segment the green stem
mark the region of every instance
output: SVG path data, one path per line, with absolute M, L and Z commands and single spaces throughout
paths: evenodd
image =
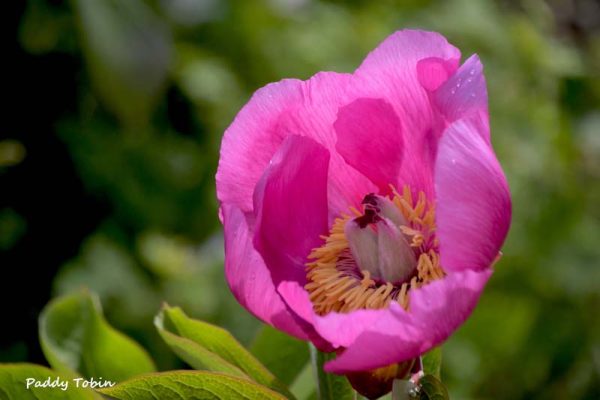
M 316 381 L 317 397 L 320 400 L 353 400 L 357 399 L 357 395 L 345 377 L 324 372 L 323 366 L 326 362 L 335 358 L 335 353 L 323 353 L 319 351 L 311 344 L 309 345 L 311 360 L 311 364 L 313 368 L 313 373 Z

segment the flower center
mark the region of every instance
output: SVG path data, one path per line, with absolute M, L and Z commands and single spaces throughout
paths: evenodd
M 409 187 L 405 186 L 401 195 L 393 188 L 390 197 L 371 194 L 365 196 L 360 209 L 350 208 L 355 216 L 343 215 L 335 220 L 328 236 L 323 236 L 324 244 L 311 252 L 307 266 L 307 283 L 305 287 L 309 294 L 316 313 L 324 315 L 332 311 L 344 313 L 359 309 L 377 309 L 386 307 L 394 300 L 408 310 L 410 291 L 437 279 L 443 278 L 445 274 L 439 263 L 438 244 L 435 235 L 435 213 L 434 206 L 421 191 L 414 201 Z

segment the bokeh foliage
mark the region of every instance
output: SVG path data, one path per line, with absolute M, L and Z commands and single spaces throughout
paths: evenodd
M 159 370 L 178 366 L 152 327 L 152 320 L 163 300 L 183 308 L 188 314 L 229 328 L 242 343 L 250 343 L 260 325 L 232 299 L 224 281 L 222 269 L 222 242 L 214 189 L 214 178 L 221 134 L 254 90 L 266 83 L 288 77 L 307 78 L 319 70 L 352 71 L 372 47 L 396 29 L 415 27 L 440 31 L 462 50 L 463 58 L 475 52 L 482 58 L 488 83 L 493 143 L 508 178 L 513 196 L 514 218 L 503 256 L 474 316 L 444 345 L 442 376 L 454 399 L 591 399 L 600 398 L 600 184 L 600 6 L 593 0 L 552 1 L 530 0 L 494 2 L 490 0 L 361 1 L 273 0 L 74 0 L 68 1 L 28 0 L 22 8 L 16 25 L 17 49 L 25 63 L 64 60 L 68 75 L 40 72 L 44 80 L 72 81 L 69 86 L 50 85 L 18 111 L 30 118 L 55 110 L 44 122 L 47 131 L 30 133 L 27 122 L 7 132 L 0 142 L 0 176 L 7 191 L 27 191 L 19 177 L 23 170 L 38 174 L 51 167 L 42 147 L 50 140 L 61 149 L 57 157 L 69 160 L 64 170 L 81 189 L 69 208 L 84 204 L 95 212 L 71 212 L 56 219 L 46 219 L 8 197 L 0 205 L 0 248 L 6 255 L 5 269 L 21 268 L 19 246 L 60 240 L 63 219 L 69 228 L 77 218 L 82 228 L 48 258 L 40 247 L 36 265 L 23 267 L 48 277 L 41 299 L 22 309 L 32 327 L 41 306 L 50 298 L 86 286 L 99 294 L 108 320 L 143 343 L 157 359 Z M 1 361 L 38 361 L 34 340 L 12 338 L 0 348 Z M 37 201 L 59 207 L 51 182 L 37 190 Z M 18 75 L 17 83 L 36 81 L 27 68 Z M 28 303 L 28 293 L 16 293 L 12 301 Z M 59 222 L 44 230 L 36 226 Z

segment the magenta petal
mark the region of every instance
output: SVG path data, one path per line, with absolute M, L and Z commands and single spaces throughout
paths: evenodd
M 252 240 L 244 214 L 236 206 L 224 205 L 222 209 L 224 220 L 225 244 L 225 252 L 227 256 L 225 262 L 225 275 L 230 288 L 237 300 L 247 309 L 264 322 L 272 325 L 281 330 L 302 340 L 307 340 L 308 337 L 301 325 L 305 325 L 292 314 L 276 291 L 269 271 L 265 265 L 261 256 L 253 247 Z
M 222 142 L 220 159 L 216 177 L 217 181 L 217 196 L 221 203 L 235 204 L 245 212 L 252 212 L 252 193 L 264 170 L 284 139 L 290 135 L 298 135 L 310 137 L 328 149 L 331 154 L 331 166 L 328 187 L 331 220 L 342 212 L 346 212 L 351 205 L 358 206 L 364 194 L 373 191 L 375 187 L 368 179 L 348 165 L 335 150 L 336 136 L 333 126 L 339 108 L 347 102 L 346 90 L 352 77 L 350 74 L 342 74 L 330 72 L 320 72 L 306 81 L 288 79 L 268 85 L 256 91 L 250 100 L 238 114 L 225 133 Z
M 379 309 L 377 310 L 357 310 L 350 313 L 343 313 L 331 312 L 323 316 L 316 316 L 313 324 L 318 333 L 331 343 L 335 348 L 344 347 L 348 347 L 353 344 L 358 337 L 365 332 L 373 328 L 374 324 L 385 316 L 389 316 L 389 309 Z
M 309 252 L 321 243 L 320 235 L 328 233 L 327 181 L 329 152 L 322 146 L 310 138 L 293 135 L 286 138 L 274 156 L 257 186 L 254 195 L 254 209 L 256 218 L 254 244 L 270 270 L 274 281 L 278 284 L 282 280 L 296 281 L 303 285 L 306 280 L 305 266 Z
M 382 98 L 391 104 L 402 125 L 403 137 L 403 159 L 398 178 L 391 183 L 399 181 L 398 186 L 409 185 L 416 191 L 423 190 L 431 198 L 433 194 L 432 171 L 435 158 L 436 145 L 439 135 L 435 130 L 438 124 L 430 102 L 430 95 L 421 84 L 419 80 L 418 64 L 421 60 L 435 58 L 444 61 L 444 68 L 449 67 L 448 74 L 454 73 L 453 68 L 457 67 L 460 56 L 460 52 L 438 33 L 414 30 L 404 30 L 395 33 L 389 37 L 370 53 L 355 73 L 351 94 L 356 97 Z
M 410 297 L 410 311 L 405 311 L 394 302 L 389 309 L 349 313 L 344 322 L 348 324 L 355 324 L 355 329 L 338 329 L 339 335 L 337 342 L 347 344 L 347 349 L 334 360 L 326 364 L 325 368 L 327 372 L 342 373 L 372 369 L 411 359 L 424 353 L 442 342 L 468 318 L 478 301 L 480 295 L 492 272 L 491 268 L 478 272 L 470 270 L 450 273 L 444 279 L 433 282 L 419 289 L 413 290 Z M 332 332 L 324 328 L 325 323 L 320 322 L 315 325 L 318 332 L 325 338 L 330 340 L 329 336 Z M 335 319 L 340 317 L 329 317 L 334 326 L 340 326 L 340 322 Z
M 483 74 L 483 67 L 478 56 L 474 54 L 434 93 L 434 101 L 440 112 L 444 115 L 447 122 L 450 123 L 473 115 L 478 114 L 486 126 L 488 125 L 488 98 L 485 78 Z M 483 129 L 478 132 L 483 135 L 486 142 L 490 143 L 489 134 L 489 129 Z
M 464 120 L 458 120 L 449 127 L 441 138 L 435 169 L 436 211 L 437 234 L 439 239 L 441 262 L 445 270 L 459 270 L 470 268 L 481 270 L 487 268 L 497 256 L 509 228 L 511 216 L 511 201 L 507 182 L 493 151 L 479 132 L 482 124 L 477 116 Z
M 385 193 L 390 191 L 389 184 L 397 184 L 397 179 L 402 160 L 402 138 L 401 123 L 391 105 L 382 99 L 360 98 L 345 106 L 340 109 L 334 125 L 337 135 L 337 141 L 336 148 L 347 163 L 359 171 L 379 187 L 380 192 Z
M 290 110 L 281 117 L 278 129 L 286 135 L 299 135 L 311 137 L 326 148 L 331 154 L 328 181 L 328 197 L 330 222 L 342 213 L 347 212 L 350 206 L 358 207 L 365 193 L 373 192 L 376 188 L 367 177 L 348 164 L 336 150 L 337 135 L 334 128 L 334 123 L 337 118 L 339 108 L 349 101 L 346 92 L 351 83 L 352 76 L 348 75 L 322 72 L 314 76 L 304 83 L 302 94 L 303 101 L 296 107 Z
M 429 91 L 435 91 L 456 71 L 457 65 L 457 59 L 445 60 L 438 57 L 430 57 L 420 60 L 417 64 L 417 72 L 419 81 L 424 88 Z
M 417 78 L 417 63 L 421 60 L 429 58 L 436 58 L 447 62 L 446 66 L 450 74 L 454 72 L 460 58 L 460 51 L 449 43 L 440 33 L 417 30 L 401 30 L 389 36 L 374 50 L 368 55 L 359 68 L 355 73 L 366 76 L 370 75 L 372 81 L 378 83 L 377 89 L 382 89 L 386 93 L 394 93 L 401 97 L 409 96 L 411 88 L 402 88 L 403 84 L 418 86 L 419 82 Z M 390 99 L 396 97 L 390 95 Z
M 255 186 L 271 158 L 284 139 L 284 135 L 278 128 L 278 122 L 282 113 L 302 102 L 302 89 L 304 82 L 293 79 L 287 79 L 276 83 L 272 83 L 256 91 L 250 100 L 242 109 L 225 132 L 221 146 L 218 171 L 216 175 L 218 199 L 223 203 L 234 204 L 244 212 L 252 212 L 252 195 Z
M 331 344 L 320 336 L 315 330 L 313 326 L 317 317 L 315 313 L 307 291 L 295 281 L 283 281 L 277 286 L 277 291 L 284 300 L 290 309 L 310 327 L 310 329 L 305 329 L 311 342 L 321 351 L 326 352 L 330 352 L 334 350 Z

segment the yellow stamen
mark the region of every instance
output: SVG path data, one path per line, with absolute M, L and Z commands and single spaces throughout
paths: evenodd
M 325 243 L 311 252 L 308 259 L 315 260 L 307 264 L 307 276 L 308 282 L 305 287 L 317 313 L 323 315 L 332 311 L 347 312 L 359 309 L 375 309 L 387 307 L 391 301 L 396 301 L 407 310 L 409 306 L 409 296 L 411 288 L 418 288 L 434 280 L 443 278 L 445 274 L 439 263 L 439 256 L 436 251 L 437 241 L 434 235 L 435 227 L 434 223 L 435 213 L 433 204 L 428 202 L 424 193 L 420 191 L 414 203 L 410 188 L 405 186 L 401 195 L 393 186 L 391 199 L 408 223 L 400 227 L 402 233 L 410 239 L 410 244 L 418 253 L 418 261 L 415 276 L 408 282 L 396 285 L 390 282 L 378 282 L 371 278 L 369 271 L 348 271 L 346 262 L 350 256 L 349 244 L 344 231 L 345 225 L 355 217 L 348 215 L 343 215 L 335 220 L 328 236 L 323 237 Z M 349 209 L 356 217 L 362 216 L 364 212 L 353 207 Z M 345 265 L 345 269 L 339 266 Z

